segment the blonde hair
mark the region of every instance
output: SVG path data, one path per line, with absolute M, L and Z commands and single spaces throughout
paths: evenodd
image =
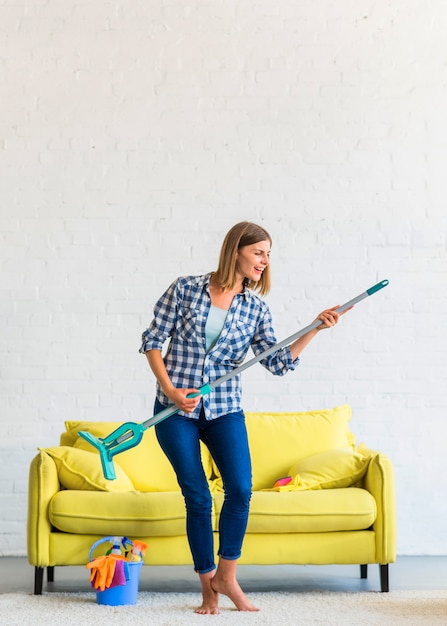
M 272 245 L 272 240 L 268 232 L 263 228 L 253 223 L 244 221 L 233 226 L 226 235 L 221 248 L 218 267 L 215 273 L 215 276 L 221 287 L 232 290 L 236 283 L 236 271 L 237 265 L 236 258 L 238 250 L 246 246 L 254 244 L 263 241 L 269 241 Z M 245 285 L 264 296 L 269 292 L 271 283 L 270 264 L 264 270 L 259 281 L 246 281 Z

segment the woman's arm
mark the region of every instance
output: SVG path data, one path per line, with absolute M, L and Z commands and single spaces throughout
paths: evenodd
M 174 387 L 169 377 L 163 360 L 161 351 L 156 349 L 145 351 L 145 354 L 151 369 L 158 381 L 161 388 L 164 393 L 179 409 L 187 413 L 193 412 L 200 400 L 200 396 L 192 398 L 187 398 L 187 394 L 198 393 L 198 389 L 179 389 Z

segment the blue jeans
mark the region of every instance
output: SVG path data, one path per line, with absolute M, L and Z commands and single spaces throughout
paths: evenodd
M 196 572 L 202 574 L 212 571 L 215 567 L 212 522 L 212 502 L 208 484 L 203 468 L 200 453 L 200 439 L 207 446 L 222 476 L 225 494 L 224 502 L 219 521 L 219 557 L 236 561 L 240 556 L 247 524 L 252 485 L 251 462 L 244 416 L 242 411 L 207 421 L 202 410 L 199 420 L 182 416 L 176 413 L 155 426 L 157 438 L 163 450 L 174 468 L 186 505 L 186 530 Z M 156 399 L 155 406 L 155 413 L 160 412 L 164 407 Z

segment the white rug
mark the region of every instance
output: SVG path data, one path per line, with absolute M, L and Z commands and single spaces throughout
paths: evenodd
M 197 624 L 266 625 L 272 626 L 319 625 L 389 625 L 404 624 L 418 626 L 422 624 L 447 624 L 447 591 L 392 591 L 388 593 L 374 592 L 335 592 L 331 591 L 250 593 L 249 597 L 261 610 L 256 613 L 238 613 L 227 598 L 221 597 L 221 611 L 219 615 L 198 615 L 193 612 L 200 599 L 197 593 L 153 593 L 145 591 L 139 593 L 137 605 L 109 606 L 97 604 L 95 593 L 69 593 L 49 592 L 37 597 L 31 594 L 0 594 L 0 624 L 11 626 L 38 626 L 52 624 L 64 626 L 100 626 L 142 624 L 161 626 L 189 626 Z

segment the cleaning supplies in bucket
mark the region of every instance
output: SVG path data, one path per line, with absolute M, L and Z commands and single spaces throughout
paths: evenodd
M 113 605 L 135 604 L 137 600 L 140 572 L 147 545 L 139 541 L 133 542 L 126 537 L 119 537 L 109 536 L 98 541 L 90 548 L 90 562 L 85 566 L 91 570 L 90 581 L 95 590 L 98 604 Z M 100 556 L 92 559 L 93 552 L 96 546 L 109 541 L 111 547 L 104 556 Z

